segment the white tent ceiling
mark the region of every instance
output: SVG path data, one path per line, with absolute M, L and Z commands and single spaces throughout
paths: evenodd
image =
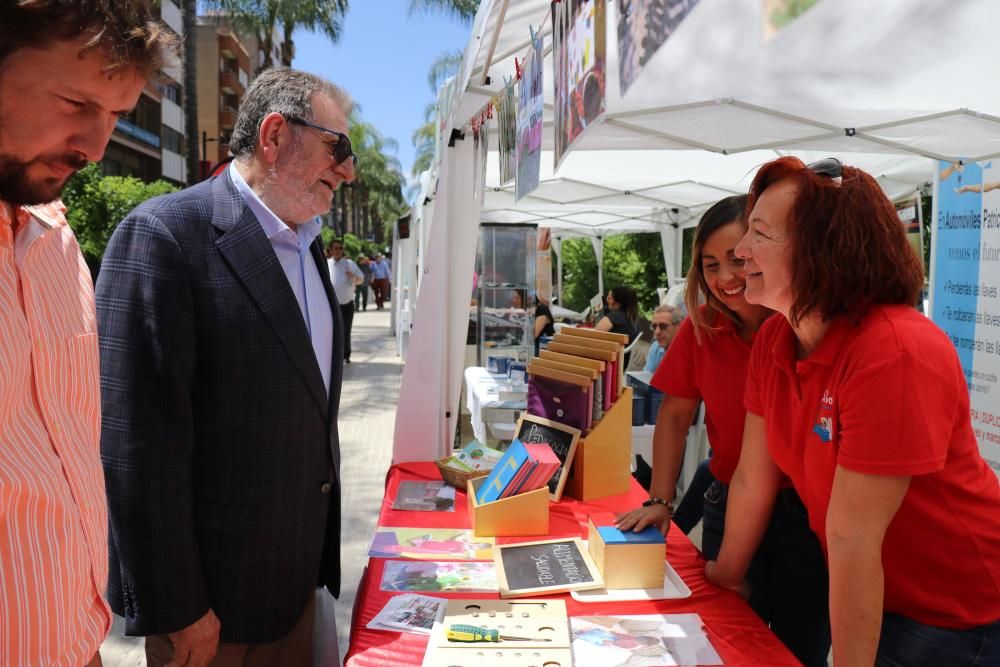
M 993 45 L 1000 22 L 1000 1 L 978 0 L 945 3 L 933 0 L 822 0 L 768 43 L 761 40 L 760 0 L 701 0 L 643 69 L 624 99 L 619 93 L 616 22 L 618 2 L 608 2 L 607 113 L 581 136 L 556 173 L 552 164 L 552 54 L 544 65 L 546 115 L 540 188 L 515 204 L 513 183 L 499 184 L 495 155 L 489 158 L 483 221 L 530 222 L 569 230 L 650 231 L 697 216 L 707 205 L 733 192 L 744 192 L 756 167 L 780 153 L 795 153 L 807 160 L 834 154 L 877 175 L 891 198 L 903 195 L 929 182 L 933 166 L 929 159 L 974 160 L 1000 154 L 1000 86 L 996 86 Z M 551 49 L 549 0 L 483 0 L 458 79 L 460 92 L 450 106 L 449 127 L 462 128 L 514 72 L 514 57 L 524 58 L 529 42 L 529 26 L 542 28 L 547 50 Z
M 936 159 L 972 161 L 1000 155 L 1000 87 L 996 82 L 996 36 L 1000 31 L 1000 0 L 823 0 L 765 44 L 761 37 L 761 0 L 702 0 L 646 65 L 624 98 L 619 93 L 617 51 L 617 2 L 608 2 L 607 110 L 603 117 L 588 127 L 557 171 L 552 165 L 552 57 L 544 65 L 546 113 L 540 188 L 515 204 L 512 184 L 498 184 L 496 154 L 490 155 L 482 199 L 475 176 L 481 168 L 469 138 L 439 152 L 441 160 L 420 201 L 434 200 L 433 222 L 421 253 L 421 282 L 397 416 L 395 454 L 396 461 L 433 459 L 449 451 L 453 442 L 468 316 L 468 299 L 478 221 L 535 222 L 574 233 L 660 230 L 666 258 L 676 253 L 680 235 L 665 224 L 691 222 L 703 208 L 729 192 L 744 192 L 757 166 L 781 152 L 793 152 L 808 160 L 833 154 L 878 176 L 890 197 L 908 193 L 930 181 Z M 523 58 L 529 45 L 529 26 L 541 27 L 548 49 L 550 0 L 483 0 L 451 96 L 442 91 L 439 126 L 446 140 L 454 130 L 468 129 L 469 121 L 515 72 L 514 57 Z

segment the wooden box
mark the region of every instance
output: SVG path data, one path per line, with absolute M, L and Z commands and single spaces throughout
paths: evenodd
M 589 522 L 588 551 L 602 574 L 607 589 L 659 589 L 664 586 L 665 566 L 665 539 L 657 528 L 651 527 L 639 533 L 619 531 L 611 522 L 599 521 L 610 525 L 597 525 L 592 517 Z
M 565 491 L 570 496 L 585 501 L 627 493 L 630 487 L 631 469 L 632 389 L 626 388 L 591 432 L 579 442 Z
M 468 505 L 474 535 L 482 537 L 547 535 L 549 530 L 549 490 L 547 486 L 531 491 L 483 504 L 477 502 L 477 492 L 485 477 L 469 480 L 467 485 Z

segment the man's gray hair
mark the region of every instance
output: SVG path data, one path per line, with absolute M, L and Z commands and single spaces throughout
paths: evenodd
M 686 315 L 682 309 L 666 305 L 659 305 L 654 310 L 654 315 L 658 313 L 664 313 L 670 315 L 670 320 L 671 324 L 676 325 L 680 324 L 686 316 Z
M 258 146 L 261 122 L 269 113 L 279 113 L 287 117 L 291 116 L 311 121 L 313 117 L 312 103 L 314 94 L 324 94 L 340 107 L 344 114 L 349 116 L 353 109 L 353 102 L 343 89 L 323 78 L 303 71 L 285 68 L 276 68 L 264 71 L 257 77 L 246 92 L 239 109 L 229 146 L 230 152 L 237 158 L 244 158 L 253 154 Z

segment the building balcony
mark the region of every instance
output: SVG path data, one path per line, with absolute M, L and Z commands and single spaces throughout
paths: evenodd
M 219 123 L 220 129 L 231 129 L 235 126 L 236 110 L 231 108 L 226 108 L 219 111 Z
M 124 119 L 119 119 L 116 123 L 115 130 L 133 139 L 149 146 L 156 148 L 160 148 L 160 137 L 156 134 L 140 127 Z
M 219 85 L 221 90 L 228 94 L 233 95 L 233 94 L 241 96 L 244 91 L 244 87 L 241 83 L 238 74 L 232 71 L 225 70 L 220 72 L 219 77 Z
M 168 99 L 163 98 L 161 102 L 162 123 L 182 134 L 185 132 L 184 124 L 184 116 L 183 111 L 180 106 Z
M 183 36 L 183 22 L 181 10 L 177 4 L 171 0 L 162 0 L 160 7 L 160 19 L 175 32 L 178 36 Z

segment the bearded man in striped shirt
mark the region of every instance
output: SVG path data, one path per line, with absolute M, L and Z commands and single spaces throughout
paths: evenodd
M 99 369 L 93 285 L 73 233 L 68 229 L 59 196 L 67 179 L 89 162 L 100 160 L 118 119 L 134 107 L 151 74 L 161 67 L 177 40 L 154 22 L 143 0 L 17 0 L 0 2 L 0 666 L 100 664 L 99 648 L 113 619 L 104 597 L 108 573 L 106 500 L 99 451 L 100 413 Z

